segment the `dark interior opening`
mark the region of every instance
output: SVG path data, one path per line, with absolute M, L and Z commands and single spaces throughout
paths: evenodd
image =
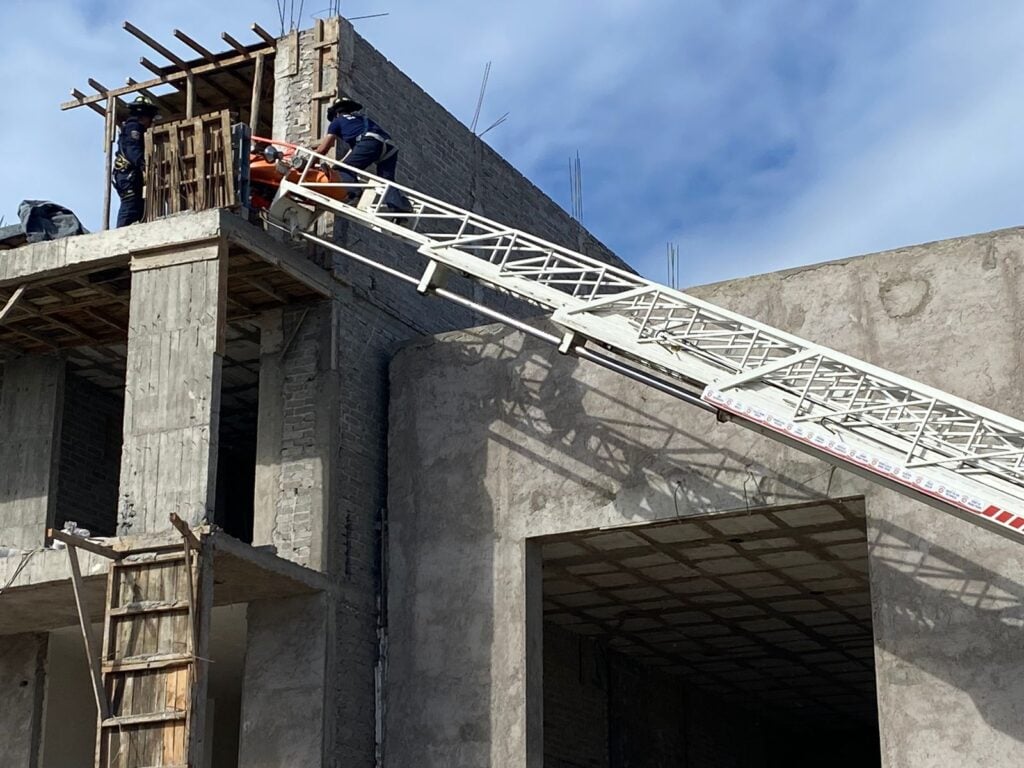
M 228 324 L 222 376 L 217 467 L 217 490 L 214 523 L 230 535 L 251 544 L 253 536 L 255 474 L 257 435 L 260 343 L 259 329 L 247 322 L 241 321 Z
M 125 352 L 123 345 L 69 350 L 65 377 L 57 478 L 57 497 L 53 525 L 60 530 L 70 521 L 98 536 L 111 536 L 116 533 L 123 426 L 125 380 Z
M 798 768 L 823 765 L 868 767 L 880 765 L 872 631 L 863 500 L 853 500 L 688 519 L 644 526 L 563 535 L 544 540 L 544 766 L 611 768 L 735 766 Z

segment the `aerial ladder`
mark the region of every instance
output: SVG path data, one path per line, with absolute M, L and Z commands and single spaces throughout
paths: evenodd
M 617 372 L 844 469 L 1014 539 L 1024 542 L 1024 422 L 795 336 L 629 272 L 297 146 L 266 139 L 256 140 L 292 151 L 294 172 L 283 179 L 265 217 L 270 225 L 415 285 L 420 293 L 441 296 L 552 344 L 559 350 Z M 422 260 L 399 269 L 344 247 L 317 233 L 316 220 L 326 212 L 413 245 Z M 446 278 L 455 273 L 543 309 L 560 334 L 551 333 L 496 311 L 447 287 Z M 392 212 L 383 203 L 388 188 L 396 187 L 412 205 L 409 213 Z M 341 170 L 355 181 L 337 181 L 324 168 Z

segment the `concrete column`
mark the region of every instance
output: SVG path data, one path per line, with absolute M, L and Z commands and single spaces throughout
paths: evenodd
M 37 765 L 40 743 L 47 643 L 47 635 L 24 634 L 0 637 L 0 733 L 2 737 L 2 763 L 6 765 L 33 768 Z
M 260 353 L 254 507 L 253 536 L 252 544 L 256 546 L 274 544 L 274 531 L 276 526 L 277 502 L 280 490 L 281 443 L 283 419 L 283 367 L 281 359 L 281 350 L 283 346 L 282 310 L 273 310 L 263 314 L 259 320 L 260 332 Z
M 242 693 L 238 765 L 250 768 L 277 768 L 284 765 L 318 768 L 324 764 L 324 707 L 327 647 L 327 596 L 316 595 L 279 600 L 256 601 L 249 605 L 247 616 L 247 638 Z
M 0 546 L 31 549 L 42 545 L 46 528 L 54 519 L 57 490 L 57 463 L 59 452 L 65 369 L 64 360 L 52 357 L 24 357 L 5 364 L 0 395 Z
M 1024 599 L 1024 548 L 982 528 L 914 502 L 882 487 L 869 487 L 866 502 L 871 592 L 882 762 L 884 766 L 965 765 L 1024 765 L 1024 656 L 1021 652 L 1022 624 L 1020 607 Z
M 212 515 L 215 494 L 217 442 L 225 318 L 227 266 L 225 246 L 218 241 L 175 252 L 133 258 L 118 529 L 121 534 L 148 532 L 169 528 L 168 515 L 173 511 L 193 525 Z

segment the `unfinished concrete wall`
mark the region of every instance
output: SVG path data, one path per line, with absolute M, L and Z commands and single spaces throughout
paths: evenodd
M 327 623 L 328 613 L 323 595 L 276 600 L 255 601 L 248 606 L 246 656 L 242 693 L 238 764 L 250 768 L 277 768 L 284 765 L 317 766 L 324 764 L 323 716 L 324 708 Z
M 973 762 L 1009 765 L 1024 759 L 1020 704 L 1024 691 L 1017 615 L 1024 600 L 1023 550 L 1015 543 L 862 480 L 640 386 L 558 354 L 503 328 L 485 327 L 406 347 L 392 365 L 389 502 L 391 536 L 387 764 L 532 766 L 527 736 L 534 699 L 529 647 L 540 618 L 528 608 L 527 540 L 533 536 L 822 498 L 864 495 L 866 502 L 883 764 L 892 767 Z M 1024 411 L 1024 385 L 1020 382 L 1023 230 L 1007 230 L 701 288 L 695 294 L 1013 415 Z M 470 756 L 464 734 L 477 733 L 480 742 Z
M 52 524 L 57 500 L 57 475 L 64 387 L 64 361 L 58 358 L 30 356 L 11 361 L 4 366 L 3 384 L 0 388 L 0 547 L 29 550 L 43 545 L 46 527 Z
M 47 641 L 46 635 L 26 634 L 0 636 L 0 731 L 3 735 L 3 764 L 13 766 L 35 766 L 39 754 L 42 712 L 44 692 L 44 675 Z
M 97 535 L 114 535 L 116 525 L 123 415 L 123 400 L 78 375 L 70 374 L 66 378 L 62 419 L 55 526 L 59 528 L 69 519 Z
M 293 377 L 296 398 L 314 393 L 314 400 L 285 406 L 275 430 L 302 435 L 309 429 L 308 413 L 315 409 L 312 444 L 286 454 L 272 447 L 260 452 L 260 477 L 318 478 L 312 483 L 324 493 L 291 493 L 287 487 L 258 541 L 276 544 L 282 554 L 330 572 L 340 590 L 332 630 L 328 746 L 328 765 L 371 765 L 374 758 L 374 715 L 372 708 L 377 647 L 380 535 L 385 524 L 388 390 L 387 367 L 397 345 L 405 339 L 479 323 L 478 315 L 436 299 L 424 299 L 410 286 L 329 253 L 310 253 L 310 257 L 329 267 L 341 283 L 330 314 L 313 339 L 300 332 L 277 374 L 267 371 L 267 387 L 288 393 L 287 377 Z M 323 112 L 340 91 L 359 99 L 400 145 L 399 181 L 499 220 L 504 220 L 613 262 L 615 256 L 581 230 L 580 225 L 532 185 L 341 20 L 329 20 L 322 26 L 323 45 L 311 29 L 282 38 L 275 59 L 274 136 L 308 146 L 316 143 L 327 124 Z M 412 249 L 359 227 L 337 222 L 331 233 L 340 243 L 389 265 L 418 258 Z M 531 310 L 507 297 L 492 297 L 491 303 L 514 315 L 526 316 Z M 307 531 L 320 531 L 321 561 L 304 550 Z M 466 294 L 483 298 L 482 289 L 469 287 Z M 336 392 L 328 409 L 323 406 L 327 392 Z M 301 379 L 314 358 L 316 371 Z M 323 454 L 332 457 L 328 468 L 322 465 Z M 271 345 L 289 339 L 287 331 Z

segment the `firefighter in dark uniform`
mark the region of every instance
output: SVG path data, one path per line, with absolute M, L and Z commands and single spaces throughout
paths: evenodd
M 387 132 L 367 116 L 358 114 L 362 109 L 362 104 L 347 97 L 342 97 L 328 108 L 327 117 L 330 122 L 325 136 L 315 151 L 319 154 L 326 154 L 339 139 L 350 149 L 341 159 L 344 164 L 363 170 L 375 165 L 376 175 L 389 181 L 395 181 L 398 157 L 398 149 Z M 408 213 L 412 210 L 408 200 L 394 186 L 389 186 L 383 201 L 386 208 L 394 212 Z M 341 170 L 342 181 L 350 183 L 357 181 L 352 174 Z
M 144 136 L 158 112 L 156 105 L 146 96 L 141 95 L 128 105 L 129 115 L 121 125 L 117 143 L 117 151 L 113 162 L 112 177 L 113 186 L 121 200 L 116 226 L 123 227 L 138 222 L 143 218 L 145 210 L 143 195 L 143 184 L 145 171 Z

